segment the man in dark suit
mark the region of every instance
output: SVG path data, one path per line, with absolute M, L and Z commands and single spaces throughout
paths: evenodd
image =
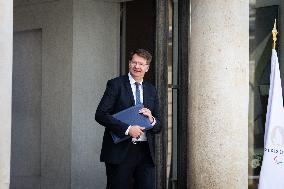
M 138 49 L 132 53 L 129 62 L 129 71 L 128 75 L 121 76 L 108 81 L 106 89 L 97 109 L 95 117 L 96 121 L 105 127 L 100 159 L 103 162 L 105 162 L 107 178 L 107 189 L 126 189 L 130 188 L 141 189 L 155 189 L 155 172 L 154 165 L 155 159 L 154 134 L 160 132 L 161 128 L 159 116 L 158 98 L 154 86 L 143 80 L 145 73 L 148 72 L 152 57 L 150 53 L 143 49 Z M 129 125 L 118 120 L 112 117 L 112 115 L 123 110 L 140 103 L 141 103 L 145 106 L 140 111 L 140 113 L 145 115 L 150 121 L 153 128 L 149 130 L 145 131 L 144 128 L 138 125 Z M 117 136 L 124 137 L 126 134 L 131 136 L 129 139 L 116 144 L 113 141 L 110 132 L 114 132 Z

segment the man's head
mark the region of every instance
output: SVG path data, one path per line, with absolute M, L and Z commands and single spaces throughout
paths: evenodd
M 143 49 L 138 49 L 130 53 L 130 58 L 129 60 L 131 61 L 133 57 L 134 53 L 135 54 L 145 59 L 148 65 L 149 63 L 150 65 L 151 59 L 152 61 L 152 56 L 147 50 Z
M 152 58 L 151 54 L 147 51 L 143 49 L 138 49 L 136 50 L 130 54 L 129 67 L 129 71 L 131 75 L 136 81 L 141 82 L 146 72 L 148 72 L 149 68 L 149 65 L 152 59 Z

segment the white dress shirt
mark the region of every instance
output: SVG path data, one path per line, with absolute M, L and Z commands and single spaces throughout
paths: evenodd
M 135 82 L 136 82 L 133 78 L 129 72 L 128 75 L 132 91 L 134 97 L 135 103 L 136 105 L 136 87 Z M 140 135 L 139 139 L 133 138 L 132 137 L 132 141 L 147 141 L 146 132 L 145 130 L 144 133 L 141 135 Z M 143 103 L 143 79 L 140 83 L 139 87 L 140 91 L 140 102 Z M 150 124 L 153 126 L 155 125 L 156 121 L 154 117 L 153 116 L 154 121 Z M 128 135 L 130 127 L 132 126 L 130 125 L 126 131 L 125 134 Z

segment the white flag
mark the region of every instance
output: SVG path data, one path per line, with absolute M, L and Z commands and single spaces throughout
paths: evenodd
M 274 48 L 272 50 L 271 64 L 270 85 L 268 103 L 267 110 L 265 127 L 264 146 L 264 153 L 259 182 L 259 189 L 284 189 L 284 113 L 282 93 L 280 74 L 277 53 Z

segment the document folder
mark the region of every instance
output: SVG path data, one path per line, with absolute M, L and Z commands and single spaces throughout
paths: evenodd
M 142 127 L 145 127 L 146 130 L 150 129 L 153 127 L 150 122 L 147 116 L 144 115 L 139 113 L 139 110 L 143 108 L 143 104 L 140 104 L 136 105 L 121 111 L 117 113 L 112 115 L 115 118 L 129 125 L 138 125 Z M 118 143 L 127 139 L 131 137 L 130 136 L 120 137 L 119 137 L 112 132 L 111 135 L 113 139 L 114 143 Z

